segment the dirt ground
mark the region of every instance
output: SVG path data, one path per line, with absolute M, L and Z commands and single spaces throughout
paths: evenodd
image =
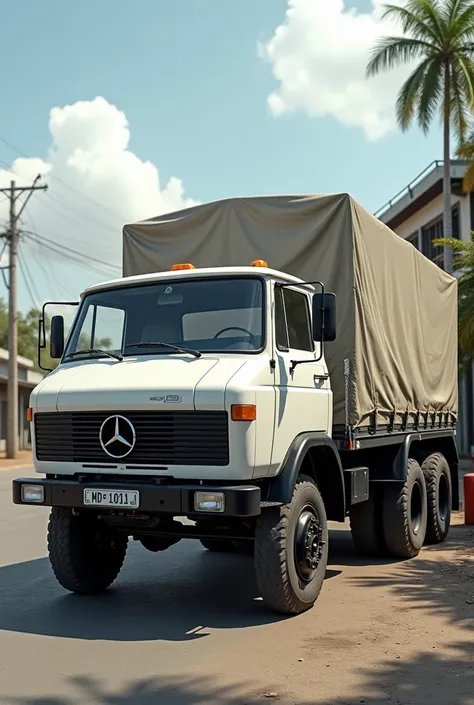
M 0 451 L 0 471 L 5 470 L 9 470 L 13 468 L 31 467 L 32 463 L 32 454 L 30 450 L 23 450 L 18 452 L 16 460 L 7 459 L 5 451 Z

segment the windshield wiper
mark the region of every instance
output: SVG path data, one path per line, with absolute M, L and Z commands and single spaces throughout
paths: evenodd
M 119 361 L 123 361 L 123 356 L 119 353 L 113 353 L 100 349 L 88 349 L 84 350 L 79 350 L 65 355 L 64 359 L 71 358 L 81 355 L 98 355 L 115 359 Z
M 164 347 L 169 348 L 178 352 L 186 353 L 192 355 L 197 358 L 201 358 L 202 354 L 199 350 L 197 350 L 169 343 L 161 342 L 152 342 L 144 341 L 131 344 L 127 344 L 124 348 L 145 347 Z

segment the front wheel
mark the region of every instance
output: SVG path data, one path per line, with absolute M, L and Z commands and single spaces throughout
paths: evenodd
M 125 558 L 129 537 L 118 533 L 102 522 L 93 514 L 74 514 L 70 508 L 52 507 L 48 529 L 48 545 L 49 557 L 55 576 L 63 588 L 75 593 L 89 595 L 101 592 L 108 588 L 118 576 Z
M 254 560 L 258 587 L 265 602 L 275 611 L 284 614 L 298 614 L 311 608 L 319 595 L 325 575 L 328 555 L 328 532 L 325 508 L 319 489 L 310 477 L 300 476 L 294 490 L 291 502 L 281 507 L 264 510 L 257 522 L 255 537 L 255 553 Z

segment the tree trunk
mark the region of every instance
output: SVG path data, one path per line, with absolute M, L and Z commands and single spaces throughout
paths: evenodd
M 449 239 L 453 236 L 452 219 L 451 192 L 451 175 L 450 152 L 450 62 L 446 61 L 445 65 L 444 86 L 444 153 L 443 176 L 443 194 L 444 202 L 443 225 L 443 237 Z M 448 273 L 452 273 L 453 269 L 453 255 L 451 247 L 444 247 L 444 270 Z

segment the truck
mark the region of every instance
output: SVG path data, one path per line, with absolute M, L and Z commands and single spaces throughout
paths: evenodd
M 14 503 L 50 507 L 47 550 L 56 578 L 64 589 L 89 596 L 109 588 L 121 571 L 130 538 L 152 552 L 164 551 L 183 539 L 197 540 L 209 551 L 252 555 L 258 587 L 266 606 L 281 614 L 298 614 L 313 607 L 323 586 L 328 558 L 329 522 L 349 522 L 356 550 L 365 555 L 410 559 L 425 545 L 443 542 L 449 531 L 451 511 L 459 507 L 457 439 L 457 281 L 370 214 L 347 194 L 233 198 L 200 205 L 123 226 L 123 278 L 91 286 L 81 296 L 72 326 L 66 336 L 63 316 L 52 316 L 49 333 L 50 356 L 59 363 L 32 392 L 29 414 L 36 477 L 13 480 Z M 39 335 L 40 355 L 47 338 L 44 306 Z

